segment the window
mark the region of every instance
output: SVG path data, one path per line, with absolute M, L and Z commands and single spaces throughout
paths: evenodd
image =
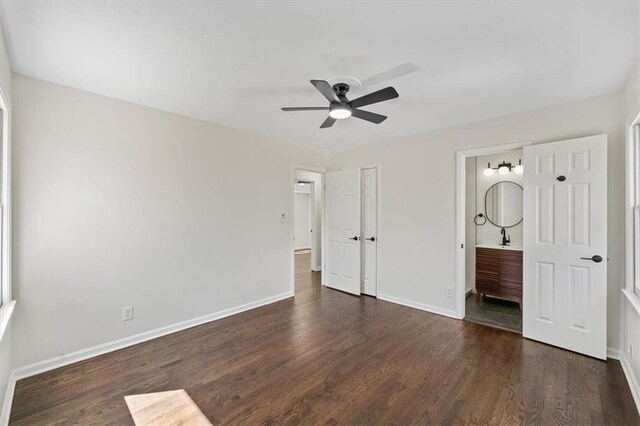
M 635 124 L 633 138 L 630 154 L 632 159 L 631 170 L 632 189 L 631 196 L 631 200 L 633 212 L 632 216 L 633 236 L 633 262 L 634 290 L 636 294 L 640 296 L 640 124 Z
M 8 280 L 5 271 L 7 260 L 5 253 L 6 246 L 5 235 L 5 217 L 6 203 L 7 199 L 6 194 L 7 189 L 5 182 L 7 179 L 5 172 L 7 168 L 7 158 L 6 136 L 8 133 L 5 128 L 7 125 L 5 118 L 6 114 L 2 107 L 2 103 L 0 99 L 0 308 L 11 301 L 10 290 L 8 286 Z
M 10 261 L 10 207 L 9 203 L 10 199 L 10 131 L 9 127 L 10 121 L 10 111 L 2 90 L 0 90 L 0 340 L 1 340 L 13 311 L 15 304 L 11 294 Z

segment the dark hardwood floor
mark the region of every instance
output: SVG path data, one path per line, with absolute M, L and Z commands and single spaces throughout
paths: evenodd
M 230 424 L 282 423 L 338 424 L 552 424 L 637 425 L 640 419 L 618 361 L 603 362 L 528 340 L 514 333 L 435 315 L 366 297 L 359 298 L 321 287 L 319 273 L 309 273 L 309 254 L 297 256 L 296 297 L 23 380 L 17 384 L 11 417 L 12 424 L 132 424 L 123 396 L 184 388 L 212 422 Z

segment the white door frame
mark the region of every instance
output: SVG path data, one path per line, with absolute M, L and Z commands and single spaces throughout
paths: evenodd
M 294 211 L 292 214 L 292 220 L 294 228 L 294 248 L 295 246 L 295 227 L 296 221 L 295 208 L 296 204 L 295 199 L 296 194 L 303 195 L 308 195 L 307 201 L 308 217 L 308 224 L 311 231 L 309 235 L 309 250 L 311 251 L 310 262 L 310 266 L 311 270 L 314 270 L 315 252 L 314 238 L 314 234 L 312 231 L 315 227 L 313 224 L 317 221 L 317 212 L 314 211 L 316 205 L 314 197 L 315 193 L 315 182 L 310 182 L 304 181 L 304 183 L 309 185 L 310 189 L 308 193 L 302 192 L 296 192 L 297 190 L 296 185 L 294 185 Z M 296 178 L 295 183 L 300 183 Z M 299 247 L 295 250 L 301 250 Z
M 371 164 L 366 164 L 350 166 L 348 167 L 359 169 L 361 173 L 363 169 L 375 168 L 377 180 L 376 184 L 377 198 L 377 204 L 376 208 L 377 212 L 377 230 L 376 241 L 377 245 L 376 254 L 376 297 L 378 297 L 378 291 L 380 282 L 379 265 L 380 241 L 384 242 L 382 235 L 381 204 L 382 206 L 381 189 L 382 175 L 380 163 L 373 163 Z M 326 243 L 325 241 L 326 233 L 323 233 L 322 250 L 323 251 L 322 258 L 325 259 L 325 251 Z M 323 229 L 328 229 L 325 222 L 327 217 L 326 211 L 323 211 Z M 326 287 L 324 276 L 324 273 L 321 278 L 321 284 Z M 329 169 L 325 171 L 327 172 L 343 170 L 340 168 L 335 169 Z M 326 199 L 323 204 L 323 208 L 326 209 Z M 324 195 L 326 198 L 326 191 Z
M 290 199 L 290 210 L 291 214 L 289 219 L 290 237 L 290 285 L 291 295 L 295 297 L 295 243 L 294 239 L 295 235 L 294 223 L 295 211 L 294 194 L 296 182 L 295 174 L 296 170 L 318 173 L 322 175 L 321 183 L 324 185 L 324 173 L 328 170 L 321 168 L 297 164 L 292 164 L 290 170 L 290 185 L 289 189 Z M 317 231 L 315 224 L 317 222 L 315 200 L 315 183 L 312 187 L 311 199 L 312 211 L 312 220 L 316 219 L 311 228 L 315 230 L 312 234 L 311 250 L 312 254 L 312 266 L 313 264 L 313 257 L 315 253 L 315 247 Z M 322 259 L 324 259 L 324 239 L 321 243 Z M 324 206 L 323 209 L 323 220 L 322 225 L 324 229 Z M 321 270 L 323 265 L 319 265 Z M 324 231 L 323 234 L 323 240 L 324 238 Z
M 461 319 L 465 318 L 465 299 L 466 295 L 465 276 L 465 264 L 466 258 L 464 246 L 466 234 L 466 216 L 465 218 L 466 196 L 465 185 L 466 181 L 465 162 L 468 157 L 472 157 L 495 154 L 520 149 L 533 144 L 530 140 L 523 142 L 511 143 L 457 151 L 456 154 L 456 228 L 455 243 L 456 275 L 455 282 L 456 318 Z

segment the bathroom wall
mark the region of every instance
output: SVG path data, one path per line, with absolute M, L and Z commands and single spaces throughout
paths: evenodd
M 476 227 L 474 220 L 477 209 L 476 179 L 477 181 L 476 166 L 476 157 L 467 157 L 465 164 L 465 256 L 465 279 L 466 285 L 465 289 L 467 293 L 475 289 L 475 256 L 476 234 Z
M 499 163 L 506 162 L 517 166 L 518 160 L 522 159 L 523 151 L 521 149 L 503 153 L 476 157 L 476 214 L 481 213 L 486 214 L 485 209 L 485 195 L 488 189 L 493 185 L 502 181 L 513 181 L 522 187 L 523 181 L 523 175 L 514 173 L 513 170 L 506 175 L 501 175 L 495 170 L 493 175 L 488 177 L 484 175 L 483 171 L 487 168 L 489 162 L 494 169 Z M 476 226 L 476 244 L 500 244 L 502 240 L 501 228 L 488 221 L 482 226 Z M 522 246 L 523 230 L 523 222 L 514 227 L 506 229 L 507 234 L 510 238 L 512 246 Z M 521 199 L 517 201 L 521 204 Z

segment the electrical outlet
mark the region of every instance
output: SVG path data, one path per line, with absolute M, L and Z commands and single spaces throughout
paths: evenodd
M 133 319 L 134 317 L 134 310 L 133 306 L 127 306 L 122 308 L 122 320 L 124 321 L 128 321 Z
M 453 288 L 451 287 L 447 287 L 446 293 L 447 297 L 453 297 Z

